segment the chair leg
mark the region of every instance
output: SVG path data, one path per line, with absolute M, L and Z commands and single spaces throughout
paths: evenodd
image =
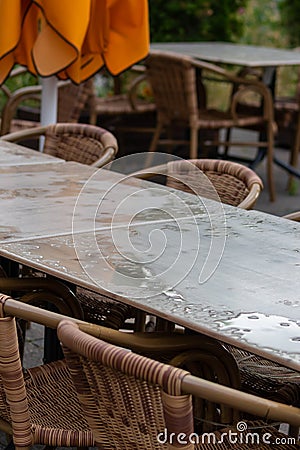
M 150 145 L 149 152 L 153 152 L 156 151 L 159 139 L 163 128 L 163 124 L 162 123 L 158 123 L 156 128 Z
M 300 112 L 299 110 L 297 123 L 296 127 L 296 131 L 292 149 L 291 150 L 290 161 L 290 165 L 294 167 L 297 167 L 298 161 L 298 157 L 300 149 Z M 293 177 L 294 176 L 290 175 L 288 185 L 289 190 L 292 186 Z
M 231 138 L 231 133 L 232 129 L 230 128 L 229 127 L 226 131 L 226 135 L 225 140 L 226 142 L 230 142 Z M 226 159 L 228 156 L 229 149 L 229 145 L 225 145 L 224 148 L 223 158 Z
M 190 158 L 193 159 L 197 159 L 198 155 L 198 128 L 192 127 L 191 126 L 190 133 Z
M 274 134 L 273 127 L 272 123 L 269 123 L 267 129 L 267 143 L 268 141 L 267 150 L 267 176 L 269 192 L 269 197 L 271 202 L 275 201 L 276 194 L 275 193 L 274 174 L 273 170 L 273 166 L 274 140 Z
M 158 142 L 163 129 L 163 125 L 162 123 L 158 123 L 153 136 L 148 152 L 148 155 L 145 162 L 145 168 L 148 168 L 152 166 L 153 164 L 153 154 L 150 154 L 157 150 Z

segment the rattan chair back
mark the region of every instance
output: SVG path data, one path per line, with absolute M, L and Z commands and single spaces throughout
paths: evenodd
M 153 54 L 151 53 L 146 62 L 147 72 L 147 78 L 151 85 L 157 108 L 158 117 L 158 121 L 162 121 L 165 123 L 170 123 L 174 120 L 179 121 L 183 121 L 186 123 L 197 121 L 198 117 L 198 104 L 196 86 L 196 70 L 192 63 L 192 59 L 181 56 L 168 57 L 164 54 Z
M 81 447 L 94 445 L 94 440 L 80 405 L 78 404 L 75 390 L 66 364 L 61 361 L 29 369 L 24 374 L 19 353 L 19 347 L 16 328 L 16 322 L 14 317 L 0 317 L 0 429 L 12 436 L 15 448 L 25 450 L 36 444 L 51 446 Z
M 58 325 L 58 335 L 63 345 L 63 350 L 77 390 L 79 399 L 86 414 L 87 419 L 95 437 L 96 445 L 103 449 L 115 449 L 134 448 L 142 450 L 168 448 L 159 442 L 158 435 L 167 429 L 169 433 L 178 433 L 179 428 L 188 434 L 193 432 L 192 398 L 188 395 L 182 395 L 181 383 L 187 372 L 135 354 L 126 350 L 101 341 L 81 332 L 75 324 L 64 321 Z
M 197 160 L 182 160 L 170 162 L 167 165 L 166 182 L 167 186 L 205 197 L 216 199 L 216 193 L 221 202 L 227 204 L 234 206 L 238 206 L 244 209 L 251 209 L 254 205 L 257 198 L 260 192 L 263 188 L 263 184 L 259 176 L 252 170 L 240 164 L 229 161 L 208 159 L 199 159 Z M 206 176 L 203 181 L 203 174 Z
M 184 370 L 149 359 L 90 336 L 80 330 L 79 326 L 65 319 L 58 326 L 58 333 L 81 404 L 94 435 L 96 445 L 103 449 L 169 449 L 181 448 L 186 450 L 199 449 L 209 449 L 212 441 L 200 436 L 198 444 L 193 425 L 192 398 L 187 387 L 190 379 L 190 388 L 202 382 Z M 229 429 L 223 429 L 210 435 L 210 439 L 224 439 L 224 448 L 241 448 L 240 442 L 229 439 Z M 272 436 L 276 431 L 272 428 L 266 429 L 264 424 L 260 422 L 250 424 L 262 437 L 268 429 Z M 262 438 L 259 447 L 268 448 Z M 252 445 L 248 443 L 247 449 L 255 448 L 257 444 Z
M 93 83 L 92 79 L 78 85 L 71 83 L 67 83 L 59 88 L 58 93 L 58 115 L 57 122 L 64 123 L 76 123 L 80 120 L 80 116 L 83 112 L 88 106 L 90 99 L 93 94 Z
M 259 416 L 281 421 L 286 421 L 294 425 L 300 425 L 298 409 L 251 396 L 231 388 L 193 376 L 184 370 L 157 362 L 130 352 L 128 348 L 143 349 L 148 346 L 158 353 L 161 337 L 145 337 L 144 333 L 138 335 L 110 330 L 16 301 L 2 294 L 0 298 L 1 314 L 6 317 L 0 319 L 1 338 L 0 343 L 0 376 L 4 373 L 4 381 L 0 383 L 0 428 L 9 434 L 13 434 L 16 447 L 25 449 L 35 443 L 51 446 L 97 446 L 89 426 L 102 426 L 103 422 L 116 425 L 113 429 L 107 428 L 97 435 L 103 444 L 100 448 L 130 449 L 157 448 L 175 448 L 167 444 L 158 446 L 156 431 L 162 428 L 163 438 L 165 429 L 174 430 L 173 442 L 181 431 L 188 436 L 192 428 L 191 394 L 218 404 L 223 403 Z M 17 344 L 14 319 L 9 316 L 15 316 L 55 328 L 58 326 L 58 333 L 67 350 L 71 373 L 63 360 L 26 370 L 24 377 L 19 364 L 13 364 L 17 357 Z M 271 427 L 267 428 L 261 422 L 250 424 L 261 437 L 259 449 L 270 448 L 262 439 L 264 433 L 271 433 L 273 439 L 284 437 Z M 239 443 L 228 440 L 229 430 L 223 428 L 215 435 L 217 440 L 224 436 L 225 448 L 241 448 Z M 186 449 L 209 449 L 211 445 L 204 436 L 204 444 L 190 445 L 183 444 L 174 446 Z M 179 337 L 170 339 L 169 349 L 176 353 L 176 342 Z M 98 406 L 94 409 L 93 402 L 102 403 L 103 417 L 98 415 Z M 75 388 L 79 389 L 79 398 L 84 400 L 83 409 L 79 403 Z M 285 444 L 284 449 L 293 449 L 298 447 Z M 180 366 L 185 364 L 186 356 L 179 360 Z M 106 434 L 113 436 L 114 440 L 108 441 Z M 125 348 L 116 347 L 106 342 L 111 342 Z M 91 388 L 93 396 L 86 398 Z M 232 427 L 230 431 L 236 433 L 236 427 Z M 198 337 L 190 335 L 191 341 Z M 256 444 L 247 448 L 258 448 Z M 75 377 L 75 385 L 70 377 Z M 78 368 L 80 378 L 76 377 Z M 98 338 L 91 338 L 91 333 Z
M 102 128 L 87 124 L 80 124 L 58 123 L 60 124 L 51 125 L 8 134 L 2 137 L 3 140 L 14 142 L 45 135 L 44 153 L 69 161 L 74 161 L 98 167 L 102 166 L 113 160 L 118 150 L 118 145 L 116 140 L 112 133 Z
M 153 179 L 156 181 L 163 182 L 169 187 L 177 189 L 207 198 L 213 199 L 217 201 L 244 209 L 251 209 L 254 205 L 263 187 L 262 179 L 252 170 L 243 165 L 231 161 L 208 159 L 199 159 L 189 160 L 177 159 L 164 164 L 150 167 L 133 173 L 132 176 L 144 179 Z M 162 176 L 157 180 L 156 175 Z

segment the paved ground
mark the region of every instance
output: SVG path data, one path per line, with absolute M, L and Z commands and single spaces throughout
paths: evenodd
M 256 205 L 256 209 L 280 216 L 300 209 L 300 179 L 295 181 L 296 187 L 294 195 L 292 195 L 288 192 L 287 188 L 288 174 L 279 168 L 275 166 L 276 191 L 277 195 L 276 201 L 271 203 L 269 200 L 267 187 L 266 187 L 260 196 Z M 43 343 L 42 330 L 39 326 L 32 324 L 27 333 L 27 343 L 24 363 L 25 367 L 31 367 L 31 366 L 42 363 L 42 351 Z M 257 173 L 260 175 L 266 186 L 265 165 L 263 162 L 257 169 Z M 281 158 L 287 160 L 289 151 L 285 150 L 276 149 L 276 155 Z M 0 450 L 5 447 L 6 440 L 5 435 L 0 433 Z

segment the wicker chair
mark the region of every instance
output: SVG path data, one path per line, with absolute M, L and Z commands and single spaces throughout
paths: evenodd
M 61 361 L 29 369 L 23 374 L 19 353 L 15 319 L 11 317 L 4 317 L 1 313 L 0 324 L 0 375 L 1 379 L 0 412 L 0 428 L 8 434 L 13 436 L 14 445 L 16 449 L 28 449 L 35 444 L 40 444 L 50 446 L 68 446 L 85 447 L 94 445 L 94 439 L 78 401 L 69 371 L 65 363 Z
M 97 96 L 93 88 L 93 93 L 89 100 L 89 106 L 90 124 L 96 125 L 99 119 L 102 124 L 105 117 L 108 118 L 108 123 L 119 130 L 125 130 L 134 132 L 139 131 L 150 131 L 139 126 L 125 126 L 122 119 L 125 117 L 131 117 L 142 116 L 156 111 L 156 107 L 155 103 L 144 99 L 138 96 L 138 89 L 140 84 L 144 82 L 144 78 L 143 74 L 146 69 L 141 65 L 133 65 L 129 71 L 131 76 L 134 75 L 133 79 L 129 83 L 129 85 L 125 93 L 116 93 L 110 96 L 102 97 Z
M 284 141 L 284 137 L 288 132 L 289 137 L 288 142 L 291 148 L 290 159 L 290 163 L 293 167 L 297 167 L 300 148 L 300 71 L 298 67 L 297 79 L 295 93 L 293 96 L 276 96 L 274 100 L 274 110 L 275 118 L 278 128 L 278 137 L 282 136 Z M 300 51 L 300 47 L 296 47 L 294 51 Z
M 208 386 L 205 381 L 191 376 L 188 372 L 144 357 L 90 336 L 79 330 L 76 324 L 63 320 L 58 327 L 58 332 L 75 387 L 78 393 L 78 397 L 94 435 L 96 444 L 103 449 L 122 449 L 126 448 L 151 449 L 162 448 L 207 449 L 210 445 L 206 441 L 193 445 L 188 438 L 194 435 L 192 401 L 191 393 L 208 398 L 215 386 L 217 390 L 221 387 L 213 384 Z M 251 424 L 260 435 L 266 432 L 261 422 Z M 234 444 L 225 438 L 224 448 L 241 448 L 240 442 Z M 229 433 L 229 429 L 222 429 L 215 434 L 215 438 L 220 438 L 222 433 Z M 215 396 L 221 404 L 226 398 L 220 393 Z M 281 436 L 272 428 L 267 428 L 272 435 Z M 261 442 L 259 449 L 269 448 Z M 248 444 L 247 449 L 253 448 Z M 228 403 L 233 402 L 227 398 Z M 181 442 L 184 437 L 186 442 Z
M 166 144 L 169 148 L 172 144 L 189 143 L 190 153 L 190 158 L 198 158 L 198 134 L 201 129 L 212 130 L 229 129 L 233 127 L 258 126 L 263 127 L 266 137 L 265 141 L 255 142 L 238 142 L 234 141 L 226 142 L 217 139 L 206 143 L 211 147 L 216 146 L 241 146 L 262 147 L 266 149 L 267 161 L 267 174 L 270 199 L 275 200 L 275 190 L 273 176 L 273 161 L 274 131 L 273 106 L 271 92 L 262 82 L 238 77 L 221 69 L 221 67 L 187 57 L 164 52 L 152 51 L 145 61 L 146 75 L 152 87 L 154 97 L 157 107 L 157 126 L 149 150 L 154 152 L 159 144 Z M 197 87 L 196 71 L 201 72 L 204 85 L 204 76 L 240 86 L 231 99 L 230 105 L 226 111 L 205 107 L 205 101 L 201 102 L 198 97 L 200 91 Z M 236 108 L 240 100 L 247 98 L 249 92 L 257 94 L 263 99 L 263 110 L 261 114 L 241 114 L 237 112 Z M 172 132 L 177 131 L 180 126 L 190 129 L 190 137 L 189 141 L 176 139 Z M 166 139 L 160 138 L 165 127 L 169 132 Z
M 274 94 L 274 118 L 277 128 L 276 146 L 291 147 L 289 162 L 291 166 L 296 168 L 298 164 L 298 157 L 300 149 L 300 70 L 298 70 L 298 75 L 296 85 L 295 94 L 290 96 L 278 96 Z M 247 103 L 239 102 L 238 110 L 248 114 L 259 114 L 261 110 L 261 106 L 259 101 L 252 99 L 252 101 Z M 239 76 L 244 77 L 249 77 L 253 79 L 262 80 L 263 78 L 263 70 L 256 68 L 245 68 L 240 69 Z M 230 137 L 230 130 L 227 133 L 227 141 Z M 257 131 L 263 131 L 261 127 L 256 128 Z M 299 46 L 293 50 L 300 51 Z M 292 179 L 292 174 L 290 177 L 290 182 Z
M 199 349 L 207 355 L 214 353 L 214 348 L 220 346 L 215 340 L 199 336 L 167 335 L 124 333 L 97 326 L 16 301 L 5 295 L 0 295 L 0 312 L 4 317 L 0 319 L 0 375 L 2 379 L 0 386 L 0 428 L 9 434 L 13 434 L 14 442 L 17 446 L 28 446 L 38 442 L 50 445 L 75 445 L 80 446 L 97 444 L 92 439 L 80 407 L 74 396 L 74 389 L 70 381 L 70 376 L 63 361 L 53 363 L 30 369 L 23 376 L 17 350 L 16 333 L 13 316 L 55 328 L 63 321 L 71 328 L 71 334 L 78 331 L 77 326 L 85 333 L 90 334 L 127 349 L 131 348 L 140 352 L 151 351 L 158 355 L 162 347 L 162 352 L 177 353 L 183 368 L 187 358 L 186 354 L 188 347 L 192 349 L 202 344 Z M 185 380 L 184 391 L 193 395 L 220 410 L 241 410 L 274 420 L 286 421 L 295 425 L 299 425 L 299 412 L 293 408 L 243 394 L 237 390 L 189 376 Z M 129 426 L 131 413 L 135 421 L 134 411 L 139 403 L 147 415 L 143 420 L 150 421 L 150 410 L 154 415 L 158 412 L 151 407 L 152 400 L 149 395 L 140 398 L 136 390 L 128 391 L 121 388 L 110 390 L 114 378 L 104 376 L 107 369 L 103 368 L 101 378 L 109 392 L 108 405 L 106 396 L 101 397 L 101 405 L 108 407 L 111 412 L 119 393 L 122 389 L 122 401 L 131 396 L 137 403 L 129 403 L 120 424 Z M 141 364 L 142 373 L 150 361 L 160 380 L 164 373 L 171 384 L 168 374 L 187 373 L 141 357 L 119 348 L 104 343 L 108 351 L 112 348 L 127 359 L 124 367 L 129 366 L 132 358 Z M 135 433 L 131 434 L 131 429 L 127 428 L 127 432 L 119 448 L 146 448 L 144 447 L 125 446 L 126 438 L 134 439 Z M 214 354 L 215 359 L 220 362 L 226 362 L 225 354 L 231 358 L 223 349 L 223 355 L 219 352 Z M 136 430 L 139 436 L 143 436 L 146 429 L 142 420 Z M 96 349 L 103 346 L 103 342 L 96 339 L 92 342 Z M 107 421 L 107 409 L 105 414 L 95 419 Z M 204 357 L 200 367 L 205 373 L 206 361 Z M 76 378 L 81 387 L 80 392 L 85 388 L 81 379 Z M 143 382 L 140 393 L 147 393 L 147 389 Z M 97 392 L 95 400 L 97 402 L 100 385 L 95 385 Z M 233 367 L 228 365 L 230 377 L 233 373 Z M 206 408 L 200 418 L 207 418 Z M 222 380 L 218 379 L 219 383 L 224 384 L 225 371 Z M 227 416 L 227 420 L 231 423 L 232 419 Z M 131 387 L 135 384 L 129 380 Z M 160 397 L 159 388 L 156 395 Z M 239 420 L 239 416 L 235 416 L 235 420 Z M 104 430 L 108 433 L 114 430 Z M 88 422 L 88 416 L 84 414 Z
M 40 85 L 28 86 L 19 88 L 12 92 L 4 85 L 0 88 L 5 92 L 7 99 L 2 111 L 1 120 L 0 135 L 4 135 L 8 133 L 25 130 L 39 126 L 39 111 L 34 109 L 27 112 L 28 119 L 22 118 L 17 118 L 17 110 L 24 101 L 29 100 L 34 100 L 40 102 L 42 86 Z M 78 122 L 81 114 L 87 105 L 92 94 L 92 83 L 89 79 L 89 81 L 82 83 L 78 86 L 69 82 L 58 82 L 58 114 L 57 121 L 64 123 L 74 123 Z M 23 68 L 19 68 L 12 72 L 12 77 L 16 77 L 27 71 Z
M 141 178 L 149 178 L 158 174 L 165 176 L 166 178 L 165 182 L 167 186 L 208 198 L 219 198 L 221 202 L 227 204 L 245 209 L 251 209 L 254 205 L 260 193 L 263 188 L 263 184 L 259 176 L 252 170 L 243 165 L 229 161 L 209 159 L 197 159 L 193 160 L 175 160 L 163 165 L 151 167 L 135 173 L 132 175 Z
M 44 153 L 70 161 L 75 161 L 97 167 L 101 167 L 113 160 L 117 152 L 118 148 L 117 142 L 113 135 L 108 131 L 99 127 L 86 124 L 78 124 L 60 123 L 58 124 L 35 128 L 8 134 L 0 138 L 3 140 L 13 142 L 23 141 L 29 138 L 33 138 L 45 135 L 44 149 Z

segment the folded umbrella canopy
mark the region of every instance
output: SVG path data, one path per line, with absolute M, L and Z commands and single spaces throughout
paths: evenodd
M 41 77 L 50 77 L 54 75 L 61 79 L 71 79 L 76 85 L 94 75 L 104 64 L 112 75 L 117 75 L 145 57 L 149 50 L 148 0 L 0 0 L 0 85 L 4 82 L 15 64 L 20 64 L 27 67 L 30 72 Z

